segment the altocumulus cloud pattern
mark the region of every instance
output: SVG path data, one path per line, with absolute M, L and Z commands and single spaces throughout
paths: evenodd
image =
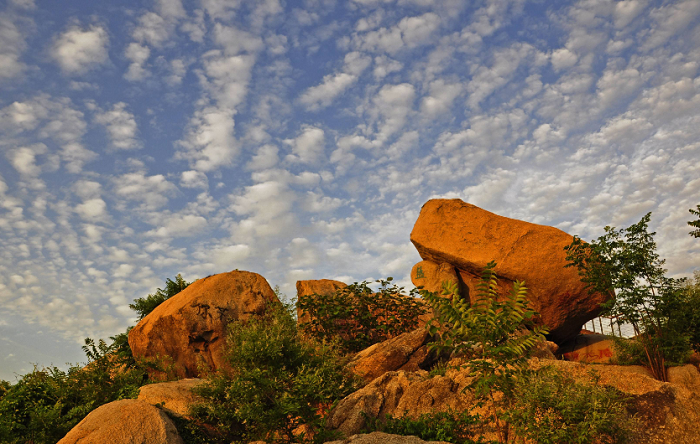
M 551 225 L 588 239 L 599 235 L 604 225 L 627 226 L 651 210 L 660 250 L 672 275 L 688 275 L 700 262 L 700 245 L 687 235 L 688 210 L 700 202 L 700 1 L 388 0 L 169 0 L 116 2 L 8 0 L 0 13 L 0 377 L 7 380 L 38 365 L 81 360 L 79 342 L 86 336 L 107 338 L 134 322 L 127 303 L 150 292 L 180 271 L 189 280 L 237 268 L 259 272 L 292 297 L 296 279 L 331 278 L 349 281 L 390 276 L 407 285 L 411 265 L 420 259 L 407 238 L 423 202 L 432 197 L 456 197 L 505 216 Z

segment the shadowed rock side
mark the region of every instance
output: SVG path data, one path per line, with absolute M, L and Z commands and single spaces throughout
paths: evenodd
M 211 276 L 196 281 L 181 292 L 164 302 L 135 326 L 129 333 L 129 344 L 136 358 L 164 358 L 173 362 L 175 372 L 179 378 L 199 377 L 201 367 L 215 370 L 224 367 L 224 348 L 226 340 L 226 325 L 233 320 L 244 319 L 263 313 L 267 306 L 280 303 L 267 281 L 257 273 L 236 270 Z
M 159 409 L 143 401 L 128 399 L 113 402 L 103 405 L 89 414 L 68 433 L 58 444 L 135 444 L 184 444 L 175 426 L 165 413 Z
M 445 264 L 452 265 L 458 276 L 463 297 L 474 299 L 483 269 L 492 260 L 498 264 L 495 270 L 499 277 L 499 292 L 504 294 L 512 289 L 512 283 L 517 280 L 524 281 L 528 289 L 531 306 L 540 313 L 542 323 L 550 327 L 550 339 L 559 344 L 577 335 L 585 322 L 596 317 L 600 311 L 600 304 L 609 299 L 612 295 L 589 294 L 575 268 L 566 268 L 566 254 L 563 248 L 572 242 L 573 236 L 553 227 L 539 225 L 500 216 L 459 200 L 434 199 L 429 201 L 423 206 L 410 237 L 422 259 L 432 264 L 423 263 L 420 270 L 415 266 L 412 275 L 414 285 L 432 288 L 436 286 L 434 282 L 451 273 Z M 420 272 L 424 278 L 417 278 Z
M 315 294 L 322 295 L 327 295 L 334 294 L 338 290 L 347 287 L 347 284 L 340 281 L 325 279 L 318 280 L 301 280 L 296 282 L 297 296 L 297 300 L 302 296 L 310 296 Z M 307 313 L 297 308 L 297 322 L 299 323 L 310 322 L 310 317 Z

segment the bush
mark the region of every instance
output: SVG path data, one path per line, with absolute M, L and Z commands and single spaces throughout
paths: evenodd
M 179 293 L 192 283 L 190 282 L 186 282 L 180 274 L 178 274 L 173 282 L 170 278 L 166 278 L 165 289 L 157 288 L 155 292 L 146 296 L 146 297 L 135 299 L 133 304 L 129 304 L 130 308 L 138 313 L 140 320 L 144 318 L 163 302 Z
M 664 261 L 656 253 L 655 233 L 649 233 L 647 228 L 652 213 L 648 213 L 637 224 L 618 230 L 613 227 L 605 227 L 606 234 L 587 244 L 577 237 L 566 249 L 569 266 L 576 266 L 582 279 L 591 292 L 615 292 L 615 297 L 604 305 L 605 314 L 616 317 L 618 323 L 630 323 L 635 328 L 636 340 L 643 346 L 648 368 L 657 379 L 667 381 L 666 367 L 670 364 L 685 362 L 690 354 L 690 335 L 685 314 L 688 309 L 700 310 L 698 307 L 687 307 L 687 293 L 682 288 L 683 280 L 665 277 Z
M 514 402 L 504 415 L 517 435 L 541 444 L 592 444 L 596 443 L 615 444 L 627 442 L 632 432 L 634 424 L 625 407 L 625 399 L 613 388 L 599 386 L 597 376 L 592 375 L 593 385 L 579 383 L 553 369 L 544 368 L 539 371 L 526 376 L 518 381 L 514 393 Z
M 421 291 L 422 296 L 435 309 L 439 325 L 429 325 L 430 332 L 436 339 L 430 347 L 441 354 L 446 352 L 467 357 L 468 361 L 466 365 L 474 379 L 467 388 L 472 390 L 481 407 L 489 400 L 492 407 L 491 420 L 495 423 L 499 441 L 505 444 L 509 439 L 509 424 L 500 413 L 510 407 L 515 401 L 516 381 L 530 373 L 527 362 L 529 352 L 548 331 L 546 327 L 534 325 L 532 321 L 536 313 L 528 307 L 527 290 L 523 282 L 515 282 L 512 292 L 502 301 L 498 301 L 497 286 L 497 277 L 494 271 L 496 264 L 491 261 L 484 270 L 475 303 L 471 307 L 467 301 L 457 297 L 457 286 L 453 283 L 445 283 L 442 297 L 426 291 Z
M 236 440 L 252 441 L 262 439 L 268 441 L 295 442 L 299 440 L 321 439 L 329 436 L 323 426 L 324 411 L 334 402 L 355 390 L 354 381 L 344 368 L 344 363 L 335 350 L 323 343 L 303 338 L 298 332 L 289 306 L 283 307 L 270 307 L 264 317 L 230 323 L 227 360 L 232 370 L 218 372 L 212 376 L 196 391 L 207 400 L 193 409 L 194 418 L 216 428 L 227 441 Z M 309 434 L 299 437 L 295 430 L 305 423 Z
M 320 341 L 329 341 L 338 340 L 342 350 L 347 353 L 358 352 L 374 344 L 418 328 L 418 317 L 425 313 L 425 308 L 415 296 L 417 290 L 412 290 L 410 295 L 403 294 L 403 288 L 389 283 L 394 279 L 390 277 L 385 280 L 379 280 L 380 288 L 375 293 L 369 286 L 370 282 L 355 283 L 337 291 L 336 294 L 299 296 L 297 307 L 309 315 L 310 321 L 300 324 L 303 331 Z
M 97 345 L 87 339 L 85 349 L 90 360 L 86 367 L 72 366 L 66 372 L 54 367 L 37 369 L 25 375 L 14 385 L 5 384 L 6 392 L 0 399 L 0 443 L 13 443 L 54 444 L 90 412 L 101 405 L 119 399 L 135 398 L 138 394 L 138 389 L 145 381 L 145 372 L 135 369 L 125 369 L 119 364 L 109 358 L 109 347 L 102 341 Z
M 425 441 L 444 441 L 459 444 L 481 443 L 481 439 L 475 441 L 476 428 L 480 423 L 479 416 L 473 416 L 466 412 L 446 411 L 448 412 L 436 412 L 420 415 L 416 420 L 406 416 L 398 418 L 388 415 L 382 420 L 365 415 L 368 423 L 362 433 L 370 433 L 374 431 L 379 431 L 391 434 L 399 435 L 416 436 Z

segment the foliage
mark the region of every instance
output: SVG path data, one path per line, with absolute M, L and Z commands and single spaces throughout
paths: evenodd
M 150 313 L 159 305 L 168 299 L 174 296 L 186 288 L 192 282 L 186 282 L 180 274 L 178 274 L 174 281 L 169 278 L 166 279 L 165 288 L 158 288 L 154 293 L 144 297 L 135 299 L 133 304 L 129 304 L 130 308 L 138 313 L 140 321 L 142 319 Z
M 54 367 L 41 369 L 35 368 L 32 372 L 22 376 L 16 384 L 6 387 L 6 394 L 0 398 L 0 443 L 13 443 L 54 444 L 91 411 L 101 405 L 118 399 L 135 398 L 138 393 L 138 389 L 145 381 L 145 372 L 134 368 L 125 370 L 120 363 L 110 357 L 111 347 L 101 340 L 97 343 L 88 338 L 83 348 L 89 360 L 87 367 L 71 366 L 66 372 Z
M 471 415 L 467 412 L 458 412 L 450 410 L 446 412 L 434 412 L 423 414 L 414 419 L 407 416 L 395 418 L 388 414 L 383 420 L 365 415 L 367 424 L 363 433 L 369 433 L 377 431 L 398 435 L 415 436 L 425 441 L 442 441 L 459 444 L 482 443 L 481 437 L 475 442 L 476 429 L 480 422 L 480 417 Z
M 194 417 L 217 428 L 229 440 L 240 440 L 251 441 L 261 439 L 269 441 L 294 442 L 312 439 L 309 435 L 295 437 L 295 431 L 301 424 L 307 424 L 309 433 L 318 440 L 327 437 L 322 418 L 325 411 L 333 402 L 347 395 L 355 389 L 354 381 L 348 374 L 338 353 L 326 344 L 303 337 L 298 331 L 289 306 L 272 306 L 263 317 L 233 322 L 229 327 L 227 360 L 232 370 L 219 372 L 212 376 L 196 391 L 207 400 L 193 409 Z
M 647 228 L 652 213 L 647 213 L 638 224 L 618 230 L 613 227 L 605 227 L 605 235 L 587 244 L 577 237 L 566 247 L 568 266 L 576 266 L 582 279 L 591 292 L 615 292 L 617 296 L 604 305 L 605 314 L 616 317 L 618 323 L 631 323 L 645 352 L 647 365 L 657 379 L 667 381 L 666 365 L 685 361 L 689 354 L 690 340 L 686 327 L 679 316 L 684 310 L 685 297 L 681 280 L 665 277 L 664 261 L 656 253 L 655 233 L 649 233 Z
M 694 237 L 696 238 L 700 238 L 700 205 L 697 205 L 697 210 L 689 209 L 689 212 L 694 215 L 699 217 L 698 218 L 698 219 L 693 221 L 689 221 L 688 224 L 690 226 L 695 228 L 697 228 L 689 233 L 689 234 Z
M 298 309 L 308 314 L 310 320 L 301 324 L 303 331 L 320 341 L 329 341 L 338 340 L 342 350 L 347 353 L 358 352 L 374 344 L 412 330 L 418 327 L 418 317 L 425 313 L 425 308 L 415 296 L 416 289 L 408 295 L 403 294 L 403 288 L 390 284 L 393 278 L 389 277 L 385 280 L 378 280 L 380 287 L 375 293 L 369 286 L 370 282 L 355 283 L 337 291 L 334 294 L 299 296 L 297 304 Z
M 511 293 L 500 301 L 497 292 L 497 277 L 494 271 L 496 264 L 491 261 L 484 270 L 475 303 L 471 307 L 467 301 L 458 297 L 448 298 L 458 294 L 455 283 L 445 283 L 442 297 L 426 291 L 421 291 L 422 296 L 435 309 L 440 326 L 429 324 L 430 333 L 437 339 L 430 347 L 440 353 L 449 352 L 469 358 L 467 366 L 474 379 L 468 387 L 473 391 L 480 405 L 490 400 L 492 408 L 491 417 L 496 425 L 500 442 L 507 443 L 509 438 L 509 424 L 502 421 L 502 412 L 514 402 L 516 380 L 529 372 L 527 365 L 528 352 L 548 333 L 547 327 L 534 325 L 532 321 L 536 313 L 528 307 L 527 290 L 523 282 L 515 282 Z M 503 395 L 496 396 L 496 391 Z
M 514 392 L 514 402 L 505 415 L 517 435 L 542 444 L 592 444 L 596 443 L 613 444 L 627 442 L 634 425 L 625 407 L 626 400 L 614 388 L 599 386 L 599 377 L 592 375 L 593 385 L 580 383 L 551 368 L 543 368 L 537 372 L 526 375 L 518 380 Z
M 700 271 L 695 271 L 693 279 L 685 280 L 682 286 L 683 299 L 682 303 L 685 308 L 678 314 L 680 323 L 684 326 L 685 331 L 689 333 L 690 347 L 697 351 L 700 351 Z

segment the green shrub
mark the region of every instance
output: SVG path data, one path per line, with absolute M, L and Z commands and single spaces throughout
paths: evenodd
M 311 435 L 320 440 L 328 436 L 323 426 L 322 414 L 330 405 L 353 391 L 356 387 L 337 352 L 326 344 L 303 338 L 297 330 L 290 308 L 291 307 L 270 307 L 264 316 L 244 321 L 234 321 L 229 328 L 227 360 L 232 370 L 219 372 L 209 377 L 197 391 L 206 401 L 192 409 L 195 418 L 216 428 L 226 439 L 251 441 L 261 439 L 269 441 L 294 442 L 298 440 L 310 440 L 311 436 L 295 437 L 295 431 L 301 424 L 306 424 Z
M 587 244 L 577 237 L 566 247 L 568 266 L 576 266 L 583 282 L 587 284 L 590 292 L 615 293 L 615 297 L 604 305 L 605 314 L 616 317 L 618 323 L 632 324 L 635 329 L 636 339 L 643 347 L 648 368 L 657 379 L 667 381 L 666 366 L 684 362 L 690 354 L 690 333 L 685 312 L 690 309 L 698 312 L 699 307 L 687 307 L 687 293 L 683 289 L 683 280 L 665 277 L 664 261 L 656 253 L 655 233 L 649 233 L 647 228 L 652 213 L 648 213 L 637 224 L 618 230 L 613 227 L 605 227 L 605 235 Z
M 166 279 L 165 288 L 157 288 L 155 292 L 144 297 L 140 298 L 134 300 L 133 304 L 129 304 L 130 308 L 138 313 L 140 320 L 152 312 L 155 308 L 168 299 L 174 296 L 191 284 L 191 282 L 186 282 L 180 274 L 178 274 L 174 281 L 169 278 Z
M 72 366 L 66 372 L 54 367 L 37 369 L 25 375 L 14 385 L 6 386 L 5 395 L 0 398 L 0 443 L 13 443 L 54 444 L 91 411 L 103 404 L 120 399 L 135 398 L 138 394 L 138 389 L 145 381 L 145 372 L 137 369 L 125 369 L 119 364 L 109 359 L 109 348 L 102 340 L 97 344 L 88 339 L 84 348 L 90 360 L 86 367 Z
M 529 373 L 527 360 L 529 352 L 548 331 L 546 327 L 533 325 L 532 319 L 537 314 L 528 307 L 527 290 L 523 282 L 515 282 L 512 292 L 499 302 L 497 291 L 497 277 L 494 271 L 496 264 L 491 261 L 484 270 L 475 303 L 471 307 L 467 301 L 458 297 L 455 283 L 445 283 L 442 297 L 426 291 L 421 291 L 422 296 L 435 310 L 439 325 L 429 325 L 429 330 L 435 339 L 430 348 L 442 354 L 447 352 L 468 358 L 466 365 L 474 379 L 467 388 L 472 390 L 481 407 L 488 401 L 492 407 L 490 418 L 494 423 L 500 442 L 505 443 L 509 440 L 509 425 L 500 414 L 514 403 L 516 381 Z
M 625 399 L 614 389 L 598 385 L 599 378 L 592 374 L 594 384 L 590 385 L 577 382 L 553 369 L 544 368 L 518 380 L 514 393 L 514 401 L 504 416 L 517 435 L 542 444 L 592 444 L 596 443 L 615 444 L 627 442 L 632 432 L 634 424 L 625 407 Z
M 698 217 L 698 219 L 693 221 L 688 221 L 688 225 L 696 229 L 688 233 L 692 236 L 696 238 L 700 238 L 700 205 L 697 205 L 697 210 L 689 209 L 689 212 L 693 215 Z
M 369 433 L 377 431 L 398 435 L 415 436 L 425 441 L 443 441 L 460 444 L 482 443 L 482 439 L 474 440 L 478 427 L 481 422 L 479 417 L 471 415 L 467 412 L 456 412 L 451 410 L 446 412 L 435 412 L 421 415 L 415 419 L 405 416 L 397 418 L 388 415 L 381 420 L 365 415 L 367 425 L 362 433 Z
M 418 317 L 425 313 L 425 308 L 415 296 L 416 290 L 412 290 L 408 296 L 403 293 L 403 288 L 389 283 L 394 279 L 390 277 L 385 280 L 379 280 L 380 288 L 375 292 L 369 286 L 370 282 L 355 283 L 328 295 L 319 295 L 299 296 L 297 307 L 308 314 L 310 318 L 309 322 L 302 323 L 301 327 L 305 333 L 321 341 L 331 341 L 338 340 L 342 350 L 347 353 L 358 352 L 374 344 L 418 328 Z

